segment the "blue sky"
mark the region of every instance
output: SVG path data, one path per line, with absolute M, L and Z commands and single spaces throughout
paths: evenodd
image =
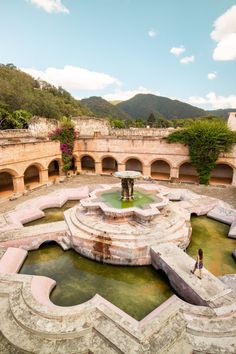
M 13 63 L 18 67 L 35 76 L 50 82 L 55 85 L 61 85 L 76 97 L 80 98 L 98 95 L 110 100 L 127 99 L 137 93 L 152 93 L 181 100 L 207 109 L 224 108 L 236 108 L 236 1 L 228 0 L 9 0 L 1 0 L 0 5 L 0 63 Z

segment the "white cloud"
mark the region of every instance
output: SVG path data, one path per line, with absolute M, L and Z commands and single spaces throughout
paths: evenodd
M 219 42 L 214 50 L 213 54 L 213 58 L 214 60 L 223 61 L 236 60 L 236 33 L 231 33 L 233 34 L 228 35 L 223 39 Z
M 59 13 L 64 13 L 69 14 L 69 10 L 63 5 L 61 0 L 27 0 L 30 2 L 40 8 L 41 8 L 47 12 L 50 13 L 54 12 Z
M 109 101 L 112 101 L 117 100 L 122 101 L 127 100 L 133 97 L 138 94 L 151 94 L 158 95 L 160 94 L 158 91 L 150 90 L 142 86 L 140 86 L 136 89 L 132 90 L 128 90 L 124 91 L 119 89 L 112 93 L 103 95 L 103 98 Z
M 116 85 L 120 86 L 121 82 L 117 79 L 109 75 L 102 73 L 87 70 L 83 68 L 67 65 L 62 69 L 50 67 L 43 71 L 31 68 L 21 68 L 21 70 L 29 74 L 37 79 L 39 78 L 50 83 L 51 84 L 57 86 L 61 86 L 68 91 L 73 90 L 100 90 L 110 85 Z
M 156 31 L 152 29 L 153 30 L 149 30 L 148 32 L 148 36 L 152 38 L 156 37 L 157 33 L 157 31 Z
M 216 78 L 217 74 L 216 72 L 211 72 L 210 74 L 209 72 L 207 76 L 209 80 L 214 80 Z
M 210 92 L 204 97 L 196 96 L 192 96 L 188 98 L 188 103 L 195 105 L 203 106 L 207 106 L 211 109 L 217 109 L 232 108 L 236 108 L 236 95 L 222 96 L 217 96 L 215 92 Z
M 211 33 L 211 38 L 217 42 L 217 45 L 213 53 L 213 59 L 216 60 L 223 61 L 232 60 L 236 60 L 236 4 L 229 9 L 222 15 L 215 20 L 214 25 L 214 29 Z
M 192 63 L 196 60 L 195 59 L 194 55 L 190 56 L 187 56 L 181 59 L 180 62 L 180 63 L 185 64 Z
M 186 51 L 184 50 L 186 50 L 184 46 L 183 45 L 179 47 L 173 47 L 170 49 L 170 53 L 175 55 L 178 56 L 184 52 Z

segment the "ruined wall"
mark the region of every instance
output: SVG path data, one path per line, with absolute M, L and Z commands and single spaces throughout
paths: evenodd
M 161 129 L 163 128 L 130 128 L 128 129 L 112 129 L 110 130 L 110 134 L 111 136 L 122 137 L 135 137 L 133 136 L 142 137 L 165 137 L 167 136 L 172 132 L 176 130 L 173 128 Z
M 29 130 L 31 135 L 35 137 L 48 137 L 48 133 L 59 127 L 59 121 L 54 119 L 51 119 L 35 116 L 31 119 L 29 126 Z
M 236 112 L 232 112 L 229 114 L 228 123 L 227 121 L 228 126 L 231 130 L 236 131 Z
M 106 120 L 101 118 L 89 117 L 81 116 L 83 117 L 73 117 L 72 120 L 74 122 L 76 131 L 79 131 L 80 135 L 85 136 L 93 136 L 95 132 L 100 132 L 101 135 L 105 136 L 110 134 L 110 130 L 111 128 L 110 123 Z

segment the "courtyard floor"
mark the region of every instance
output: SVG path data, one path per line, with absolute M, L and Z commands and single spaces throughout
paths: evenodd
M 40 196 L 62 188 L 71 188 L 83 186 L 88 185 L 91 191 L 99 186 L 98 185 L 105 184 L 118 183 L 119 181 L 118 179 L 112 176 L 100 175 L 79 175 L 74 177 L 68 178 L 62 183 L 56 184 L 46 187 L 32 191 L 27 195 L 22 196 L 15 200 L 11 201 L 0 202 L 0 213 L 6 212 L 15 208 L 19 204 L 34 197 Z M 206 186 L 194 184 L 181 183 L 172 183 L 161 181 L 156 181 L 152 180 L 151 184 L 152 183 L 164 185 L 170 188 L 176 188 L 187 189 L 195 192 L 196 193 L 220 199 L 230 204 L 234 208 L 236 208 L 236 187 L 230 186 L 226 187 L 214 186 Z M 150 184 L 150 180 L 146 182 Z M 145 183 L 143 180 L 141 183 Z

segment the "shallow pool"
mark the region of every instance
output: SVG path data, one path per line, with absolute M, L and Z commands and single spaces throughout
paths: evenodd
M 157 272 L 152 266 L 136 267 L 131 267 L 115 266 L 98 263 L 81 256 L 73 250 L 64 252 L 60 247 L 53 243 L 46 245 L 42 245 L 39 250 L 29 252 L 29 254 L 20 271 L 23 274 L 34 274 L 47 276 L 57 281 L 57 287 L 52 291 L 50 300 L 57 305 L 64 306 L 70 306 L 82 303 L 90 299 L 97 293 L 99 294 L 138 320 L 144 317 L 173 294 L 172 290 L 165 275 L 161 271 Z
M 32 221 L 28 223 L 24 224 L 24 226 L 32 226 L 47 223 L 55 222 L 64 220 L 64 211 L 74 206 L 80 202 L 77 200 L 75 201 L 68 201 L 60 208 L 52 208 L 44 209 L 43 211 L 45 214 L 46 215 L 42 218 Z
M 140 320 L 172 295 L 173 291 L 166 277 L 161 271 L 157 272 L 152 266 L 134 267 L 115 266 L 98 263 L 80 256 L 79 254 L 72 250 L 64 252 L 58 245 L 51 243 L 46 245 L 42 245 L 39 250 L 29 252 L 29 254 L 20 271 L 23 274 L 31 274 L 47 276 L 57 281 L 57 286 L 52 292 L 50 297 L 53 303 L 62 306 L 70 306 L 82 303 L 90 299 L 97 293 L 99 294 L 138 320 Z M 229 226 L 203 216 L 201 217 L 192 217 L 191 221 L 193 230 L 191 243 L 187 250 L 188 254 L 195 258 L 198 248 L 202 248 L 204 252 L 204 264 L 207 269 L 217 276 L 225 274 L 236 273 L 236 264 L 231 254 L 236 245 L 235 240 L 227 238 Z
M 195 258 L 197 254 L 199 248 L 202 248 L 204 253 L 204 266 L 212 273 L 217 276 L 221 275 L 228 274 L 236 273 L 236 263 L 232 256 L 232 252 L 236 247 L 236 241 L 227 237 L 229 230 L 229 226 L 220 222 L 211 219 L 204 216 L 197 217 L 196 215 L 191 218 L 192 230 L 192 235 L 191 242 L 186 252 L 191 256 Z

